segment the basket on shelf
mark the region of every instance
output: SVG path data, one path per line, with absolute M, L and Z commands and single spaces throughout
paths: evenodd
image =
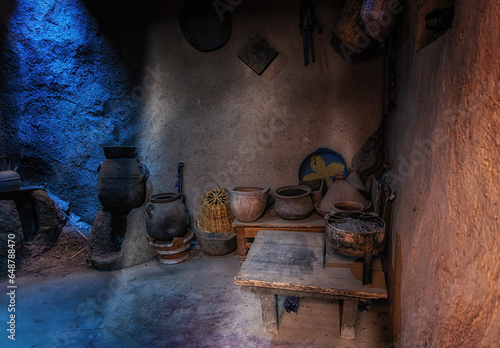
M 208 232 L 226 232 L 232 230 L 232 223 L 235 218 L 231 211 L 229 203 L 229 195 L 227 191 L 223 189 L 213 189 L 205 194 L 202 200 L 202 203 L 198 220 L 198 227 L 201 231 Z
M 360 14 L 363 4 L 363 0 L 347 0 L 343 8 L 342 9 L 340 17 L 334 29 L 334 33 L 339 39 L 342 42 L 350 49 L 356 52 L 362 51 L 368 47 L 366 40 L 371 40 L 365 33 L 365 24 Z

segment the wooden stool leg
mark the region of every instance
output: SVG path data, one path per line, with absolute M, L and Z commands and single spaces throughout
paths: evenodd
M 278 331 L 278 321 L 277 304 L 277 300 L 275 295 L 265 294 L 260 294 L 261 306 L 262 315 L 263 323 L 263 327 L 265 331 L 272 334 L 276 334 Z
M 344 339 L 355 339 L 356 331 L 357 309 L 358 300 L 343 300 L 343 309 L 341 326 L 340 337 Z
M 235 228 L 237 243 L 237 251 L 240 257 L 240 262 L 242 262 L 245 260 L 247 252 L 246 247 L 246 239 L 244 233 L 244 229 L 240 228 Z

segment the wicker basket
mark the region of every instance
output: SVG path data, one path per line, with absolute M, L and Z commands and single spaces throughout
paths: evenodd
M 232 230 L 232 223 L 235 218 L 231 211 L 229 203 L 229 195 L 227 191 L 223 189 L 214 189 L 205 194 L 202 200 L 202 203 L 198 220 L 198 227 L 201 231 L 208 232 L 226 232 Z
M 334 29 L 334 33 L 339 39 L 342 42 L 350 49 L 356 52 L 360 52 L 367 48 L 367 43 L 363 40 L 371 40 L 365 32 L 365 24 L 360 14 L 363 4 L 363 0 L 347 0 L 343 8 L 342 9 L 340 17 Z

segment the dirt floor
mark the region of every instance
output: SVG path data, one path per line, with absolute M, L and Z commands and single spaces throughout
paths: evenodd
M 87 240 L 72 227 L 63 227 L 57 244 L 47 251 L 42 252 L 33 245 L 24 245 L 20 255 L 20 263 L 16 270 L 16 277 L 23 277 L 28 276 L 34 278 L 55 278 L 77 273 L 88 272 L 93 270 L 86 260 L 87 252 L 86 248 L 87 244 Z
M 97 299 L 103 313 L 94 313 L 95 316 L 116 314 L 120 319 L 124 312 L 135 314 L 124 323 L 115 317 L 104 321 L 123 328 L 135 325 L 144 337 L 151 340 L 151 346 L 172 346 L 191 337 L 193 346 L 208 347 L 221 347 L 217 344 L 206 344 L 207 335 L 211 337 L 213 342 L 226 342 L 227 347 L 245 346 L 262 347 L 308 347 L 323 348 L 334 346 L 339 348 L 372 347 L 385 346 L 390 340 L 391 335 L 388 325 L 388 312 L 387 301 L 375 301 L 358 314 L 356 341 L 339 339 L 341 308 L 338 301 L 325 301 L 308 298 L 301 299 L 298 313 L 283 313 L 279 334 L 272 336 L 263 331 L 258 296 L 234 284 L 233 278 L 240 265 L 238 256 L 234 253 L 224 257 L 209 257 L 201 253 L 200 249 L 192 249 L 190 259 L 177 265 L 159 265 L 154 260 L 119 271 L 105 272 L 93 269 L 87 262 L 86 239 L 72 228 L 64 227 L 56 246 L 41 254 L 34 246 L 26 246 L 20 256 L 20 263 L 15 276 L 23 279 L 24 295 L 19 297 L 19 311 L 25 319 L 19 323 L 20 331 L 27 332 L 30 315 L 34 315 L 33 306 L 23 307 L 27 302 L 38 306 L 40 311 L 45 312 L 57 309 L 60 317 L 54 317 L 52 322 L 43 323 L 29 330 L 37 331 L 21 337 L 29 347 L 46 341 L 46 327 L 59 327 L 64 322 L 77 322 L 81 315 L 73 310 L 86 303 L 85 299 Z M 90 329 L 100 333 L 92 338 L 94 346 L 108 346 L 111 341 L 122 346 L 131 347 L 139 346 L 132 338 L 122 337 L 123 330 L 115 337 L 109 330 L 108 324 L 97 327 L 99 320 L 89 320 Z M 62 331 L 55 336 L 65 338 L 71 332 L 71 340 L 81 343 L 89 341 L 88 328 L 83 324 L 78 330 Z M 169 324 L 159 331 L 139 324 L 156 317 Z M 147 304 L 161 296 L 163 305 L 150 307 L 143 313 L 138 309 L 138 302 Z M 111 297 L 110 279 L 121 280 L 117 298 Z M 222 322 L 214 323 L 213 315 L 226 310 L 230 312 L 220 316 Z M 182 333 L 177 329 L 165 335 L 165 327 L 186 327 Z M 175 309 L 179 302 L 179 298 L 183 298 L 184 309 L 180 312 Z M 130 300 L 130 308 L 124 310 L 124 304 Z M 65 307 L 56 306 L 64 298 Z M 229 327 L 227 332 L 223 329 L 227 320 Z M 199 332 L 199 337 L 193 336 L 193 332 Z M 55 308 L 49 308 L 55 300 Z M 191 313 L 199 313 L 193 317 Z

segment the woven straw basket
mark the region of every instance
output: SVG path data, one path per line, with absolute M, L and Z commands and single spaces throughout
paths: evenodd
M 229 195 L 227 191 L 223 189 L 213 189 L 205 194 L 202 200 L 202 203 L 198 220 L 198 228 L 205 232 L 226 232 L 232 230 L 232 223 L 235 218 L 231 211 L 229 203 Z

